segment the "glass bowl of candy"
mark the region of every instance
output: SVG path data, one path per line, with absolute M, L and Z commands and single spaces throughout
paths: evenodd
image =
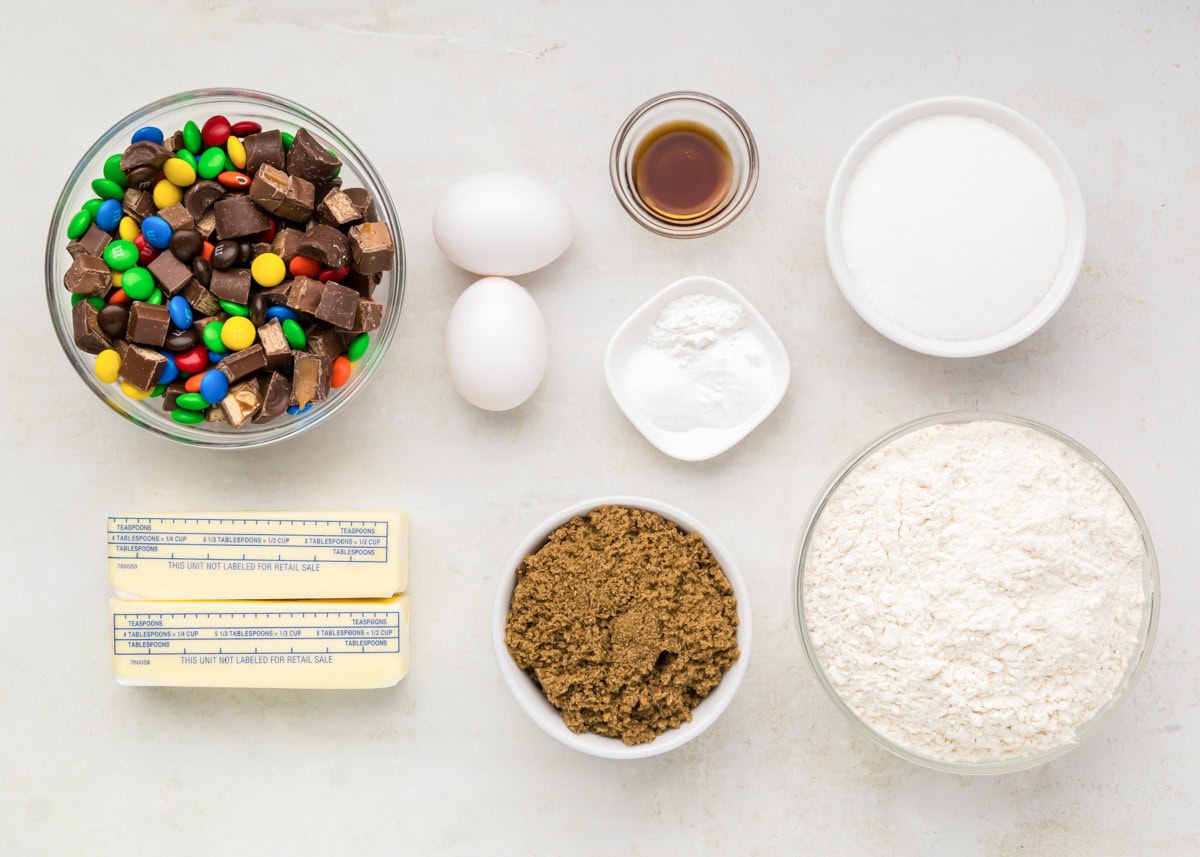
M 47 299 L 59 342 L 84 383 L 112 409 L 146 430 L 179 442 L 216 448 L 253 448 L 292 437 L 324 421 L 346 404 L 375 374 L 397 329 L 404 289 L 405 258 L 398 219 L 384 183 L 368 159 L 342 131 L 307 108 L 273 95 L 240 89 L 207 89 L 174 94 L 132 112 L 100 137 L 76 165 L 58 199 L 50 225 L 45 262 Z

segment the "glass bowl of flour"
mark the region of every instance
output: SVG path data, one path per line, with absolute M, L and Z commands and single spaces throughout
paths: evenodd
M 899 426 L 851 457 L 831 478 L 811 510 L 797 549 L 794 604 L 804 648 L 820 684 L 839 708 L 874 741 L 899 756 L 926 767 L 961 774 L 996 774 L 1028 769 L 1064 754 L 1100 729 L 1127 698 L 1148 660 L 1157 623 L 1159 583 L 1154 549 L 1144 521 L 1125 487 L 1095 455 L 1065 435 L 1034 422 L 1009 416 L 964 412 L 937 415 Z

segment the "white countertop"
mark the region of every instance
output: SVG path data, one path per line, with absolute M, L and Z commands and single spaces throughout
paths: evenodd
M 313 3 L 32 3 L 7 12 L 3 32 L 5 285 L 12 310 L 0 346 L 8 405 L 1 424 L 6 597 L 0 600 L 0 854 L 534 854 L 1193 854 L 1200 850 L 1200 585 L 1195 493 L 1200 304 L 1200 12 L 1167 4 L 756 3 L 390 3 L 339 12 Z M 1113 467 L 1138 501 L 1158 546 L 1164 599 L 1156 651 L 1134 696 L 1101 735 L 1066 757 L 1024 774 L 976 780 L 936 774 L 891 757 L 855 732 L 820 691 L 803 656 L 789 606 L 792 550 L 809 502 L 835 466 L 862 443 L 908 418 L 956 408 L 1005 411 L 1043 421 L 1077 438 Z M 293 97 L 351 134 L 388 180 L 401 217 L 410 268 L 400 332 L 375 383 L 329 423 L 285 445 L 239 455 L 187 449 L 146 435 L 97 404 L 59 353 L 42 304 L 42 250 L 52 203 L 79 153 L 119 116 L 170 91 L 235 84 Z M 662 758 L 620 764 L 585 757 L 551 741 L 524 716 L 503 686 L 490 649 L 489 610 L 501 564 L 530 528 L 561 506 L 607 492 L 649 495 L 683 507 L 714 530 L 738 559 L 752 591 L 756 642 L 744 685 L 724 717 L 695 743 Z M 1021 110 L 1051 135 L 1074 166 L 1089 210 L 1085 269 L 1064 309 L 1032 339 L 997 356 L 953 362 L 909 353 L 873 333 L 838 295 L 823 254 L 824 196 L 843 151 L 871 121 L 902 102 L 939 94 L 975 94 Z M 397 690 L 359 693 L 118 688 L 109 674 L 104 516 L 138 509 L 393 507 L 411 512 L 414 667 Z M 606 392 L 601 359 L 610 333 L 648 296 L 681 275 L 709 273 L 737 287 L 771 320 L 792 357 L 792 387 L 778 410 L 743 443 L 711 462 L 685 465 L 656 452 L 626 421 Z M 550 331 L 551 367 L 536 397 L 512 414 L 485 414 L 458 399 L 444 372 L 441 331 L 453 300 L 472 279 L 438 254 L 428 225 L 439 194 L 461 175 L 487 169 L 527 170 L 561 189 L 576 211 L 577 240 L 563 260 L 522 281 L 539 301 Z M 735 105 L 756 133 L 763 165 L 752 205 L 727 231 L 693 242 L 645 233 L 622 212 L 609 185 L 606 156 L 617 125 L 643 98 L 678 87 L 707 91 Z

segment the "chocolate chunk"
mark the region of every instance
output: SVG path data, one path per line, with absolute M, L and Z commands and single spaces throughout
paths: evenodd
M 286 369 L 291 359 L 290 347 L 284 334 L 279 320 L 273 318 L 257 328 L 258 340 L 264 351 L 269 369 L 282 371 Z
M 394 263 L 395 250 L 390 231 L 386 223 L 381 221 L 373 221 L 351 227 L 348 234 L 349 242 L 353 257 L 353 268 L 361 273 L 375 273 L 390 270 Z
M 167 364 L 167 358 L 159 352 L 136 345 L 131 343 L 123 355 L 118 377 L 140 390 L 147 391 L 154 387 Z
M 214 205 L 217 224 L 216 232 L 220 239 L 235 238 L 259 233 L 270 226 L 270 221 L 260 208 L 246 195 L 239 195 L 218 200 Z
M 171 226 L 173 234 L 183 230 L 194 230 L 195 220 L 181 202 L 158 210 L 158 216 L 162 217 Z
M 181 330 L 177 329 L 169 332 L 164 345 L 165 349 L 173 353 L 182 353 L 190 350 L 200 344 L 201 338 L 200 330 L 195 327 L 191 327 Z
M 256 172 L 250 187 L 249 196 L 260 208 L 284 219 L 297 222 L 307 220 L 313 213 L 315 190 L 310 182 L 279 170 L 269 164 L 263 164 Z
M 348 346 L 342 333 L 333 328 L 322 325 L 308 333 L 306 349 L 308 352 L 332 361 L 345 352 Z
M 177 381 L 168 384 L 163 396 L 163 411 L 169 411 L 174 410 L 177 405 L 177 398 L 187 392 L 183 381 Z
M 178 130 L 166 137 L 163 144 L 163 146 L 173 153 L 177 153 L 186 148 L 186 142 L 182 130 Z
M 170 317 L 168 309 L 165 305 L 154 305 L 141 301 L 134 301 L 130 309 L 126 337 L 131 342 L 158 347 L 164 346 L 170 326 Z
M 142 190 L 151 188 L 157 179 L 158 175 L 158 169 L 151 166 L 146 166 L 134 169 L 128 172 L 126 176 L 127 187 L 131 187 Z
M 215 270 L 212 275 L 211 283 L 209 288 L 213 295 L 219 299 L 245 305 L 249 300 L 252 281 L 250 271 L 244 267 L 228 270 Z
M 356 333 L 369 332 L 378 329 L 382 324 L 384 309 L 383 305 L 368 299 L 360 299 L 357 304 L 355 318 L 350 330 Z
M 336 190 L 340 190 L 343 184 L 342 179 L 340 177 L 314 184 L 315 190 L 315 198 L 318 200 L 324 199 L 327 195 Z
M 86 299 L 76 303 L 72 310 L 73 339 L 77 347 L 86 353 L 97 354 L 106 349 L 111 347 L 111 340 L 101 329 L 98 322 L 98 311 Z
M 270 251 L 271 245 L 265 242 L 254 242 L 249 245 L 249 262 L 251 262 L 262 254 Z
M 279 305 L 286 306 L 294 281 L 288 280 L 278 286 L 266 289 L 264 289 L 261 293 L 268 306 L 275 305 Z
M 230 425 L 235 428 L 239 428 L 259 411 L 262 406 L 259 381 L 255 378 L 249 378 L 231 387 L 228 393 L 220 403 L 220 410 Z
M 109 304 L 98 311 L 97 320 L 100 329 L 109 337 L 115 339 L 125 336 L 129 317 L 129 307 L 119 304 Z
M 254 373 L 265 369 L 267 365 L 264 351 L 261 345 L 256 343 L 242 350 L 230 353 L 217 364 L 217 368 L 223 373 L 230 382 L 234 382 Z
M 130 187 L 125 190 L 122 204 L 124 212 L 140 223 L 145 217 L 153 215 L 158 211 L 154 203 L 152 193 L 148 191 Z
M 287 151 L 286 160 L 286 169 L 288 173 L 313 183 L 330 181 L 341 166 L 341 161 L 325 149 L 307 129 L 301 128 L 295 133 L 292 145 Z
M 272 252 L 281 257 L 285 263 L 290 263 L 296 254 L 296 248 L 305 235 L 302 231 L 290 227 L 286 227 L 277 231 L 270 248 Z
M 293 366 L 291 403 L 301 408 L 312 402 L 320 402 L 326 400 L 330 387 L 331 362 L 323 358 L 306 352 L 296 351 L 293 355 Z
M 120 358 L 123 359 L 130 346 L 129 342 L 123 338 L 114 338 L 111 347 L 116 350 Z
M 169 240 L 168 247 L 173 255 L 183 263 L 189 264 L 203 253 L 204 240 L 200 234 L 191 228 L 181 228 L 174 231 Z
M 355 271 L 352 268 L 348 275 L 342 280 L 342 284 L 352 288 L 359 292 L 362 297 L 367 298 L 372 297 L 375 289 L 382 280 L 382 273 L 376 273 L 366 274 Z
M 315 279 L 301 276 L 293 280 L 290 289 L 286 306 L 294 310 L 310 314 L 314 314 L 320 304 L 326 284 Z
M 210 180 L 199 180 L 189 186 L 184 195 L 183 203 L 187 211 L 197 223 L 207 214 L 214 204 L 224 196 L 225 190 L 218 182 Z
M 139 168 L 149 167 L 157 171 L 171 158 L 172 152 L 163 146 L 148 140 L 144 140 L 133 143 L 125 149 L 120 162 L 120 169 L 126 173 Z
M 242 142 L 246 153 L 245 174 L 253 176 L 261 165 L 266 164 L 283 171 L 286 166 L 286 157 L 280 130 L 274 129 L 269 131 L 265 131 L 245 137 Z
M 211 240 L 214 236 L 216 229 L 216 214 L 211 208 L 206 214 L 197 221 L 196 230 L 207 240 Z
M 357 187 L 348 189 L 344 191 L 360 213 L 360 219 L 366 221 L 374 221 L 379 219 L 374 198 L 371 192 L 367 188 Z
M 238 262 L 239 248 L 238 242 L 231 239 L 217 241 L 209 257 L 209 261 L 214 271 L 223 271 L 232 267 Z
M 193 281 L 191 268 L 182 262 L 172 253 L 161 253 L 147 265 L 147 269 L 162 286 L 168 297 L 179 293 Z
M 196 314 L 203 316 L 212 316 L 222 311 L 218 301 L 209 290 L 194 280 L 185 287 L 181 293 Z
M 97 257 L 101 256 L 104 249 L 112 240 L 110 235 L 92 223 L 82 237 L 69 243 L 66 250 L 74 257 L 82 253 Z
M 260 411 L 253 417 L 253 422 L 258 423 L 266 422 L 285 413 L 291 401 L 291 386 L 289 381 L 277 371 L 271 371 L 267 377 L 264 385 L 260 385 L 262 405 Z
M 102 258 L 84 253 L 74 256 L 74 260 L 64 275 L 64 286 L 73 294 L 102 297 L 106 295 L 112 286 L 111 270 Z
M 348 264 L 350 257 L 349 244 L 345 235 L 336 229 L 322 224 L 312 224 L 295 249 L 298 254 L 314 258 L 329 268 L 340 268 Z
M 326 283 L 320 303 L 312 315 L 338 328 L 351 328 L 355 321 L 357 306 L 360 296 L 356 290 L 332 282 Z
M 205 412 L 205 422 L 210 423 L 228 423 L 227 415 L 220 405 L 215 405 L 208 408 Z
M 340 189 L 334 189 L 325 195 L 317 207 L 315 215 L 319 222 L 337 228 L 342 228 L 358 222 L 363 219 L 362 211 L 355 204 L 348 194 Z

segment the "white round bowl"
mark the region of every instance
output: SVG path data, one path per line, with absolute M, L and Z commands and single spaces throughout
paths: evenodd
M 1081 191 L 1068 161 L 1049 136 L 1025 116 L 1003 105 L 974 97 L 950 96 L 926 99 L 907 104 L 882 117 L 857 138 L 845 156 L 834 177 L 826 208 L 826 246 L 830 266 L 842 294 L 864 321 L 890 340 L 915 351 L 940 357 L 970 357 L 993 353 L 1015 345 L 1041 328 L 1063 304 L 1071 290 L 1081 269 L 1085 245 L 1086 217 Z M 1057 276 L 1042 300 L 1024 317 L 1007 329 L 980 339 L 957 341 L 940 340 L 916 334 L 887 318 L 868 300 L 852 277 L 843 252 L 841 230 L 842 210 L 848 186 L 859 165 L 870 150 L 892 132 L 912 121 L 934 115 L 966 115 L 988 120 L 1011 132 L 1031 147 L 1045 162 L 1059 184 L 1066 205 L 1067 223 L 1067 243 Z
M 735 695 L 747 668 L 752 636 L 751 612 L 747 586 L 731 555 L 706 527 L 683 511 L 660 501 L 635 496 L 608 496 L 576 503 L 551 516 L 534 528 L 513 553 L 503 571 L 494 604 L 492 630 L 495 653 L 503 679 L 521 707 L 539 727 L 561 743 L 587 754 L 609 759 L 633 759 L 654 756 L 677 748 L 697 737 L 716 721 Z M 505 628 L 518 569 L 526 557 L 544 545 L 552 532 L 575 517 L 606 504 L 652 511 L 677 524 L 686 532 L 700 533 L 732 587 L 737 603 L 738 626 L 736 636 L 740 655 L 716 687 L 692 712 L 692 719 L 644 744 L 629 746 L 618 739 L 587 733 L 579 734 L 572 732 L 532 678 L 516 664 L 505 645 Z

